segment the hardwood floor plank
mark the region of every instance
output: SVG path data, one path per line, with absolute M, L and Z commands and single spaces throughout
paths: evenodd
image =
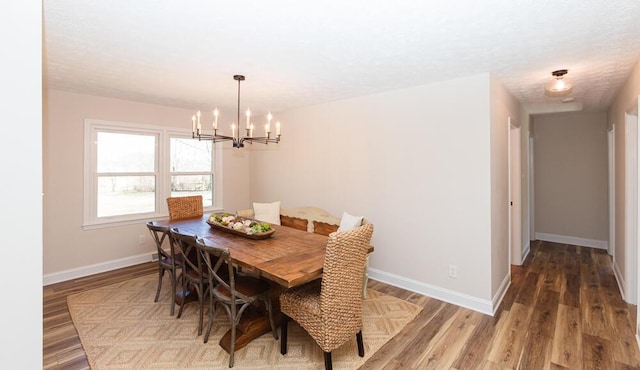
M 579 256 L 575 252 L 575 247 L 574 252 L 570 252 L 568 247 L 567 250 L 564 262 L 563 271 L 565 274 L 578 275 L 580 274 L 580 260 Z
M 446 330 L 440 340 L 434 343 L 435 345 L 423 355 L 421 359 L 415 362 L 414 367 L 422 369 L 447 369 L 451 367 L 461 349 L 462 349 L 474 330 L 482 315 L 467 309 L 460 309 L 450 326 Z
M 414 364 L 442 337 L 445 331 L 451 324 L 454 320 L 456 315 L 461 308 L 451 305 L 445 305 L 423 328 L 420 333 L 409 342 L 402 352 L 396 356 L 392 362 L 410 368 L 416 368 Z
M 527 335 L 519 364 L 517 369 L 548 369 L 550 366 L 551 360 L 551 340 L 546 336 L 529 332 Z
M 614 338 L 613 328 L 610 322 L 608 311 L 613 308 L 605 306 L 604 300 L 600 293 L 599 284 L 592 283 L 581 289 L 582 314 L 583 318 L 582 323 L 583 333 L 604 338 L 610 340 Z
M 557 264 L 550 261 L 547 266 L 544 273 L 543 282 L 543 289 L 547 290 L 551 290 L 560 293 L 562 287 L 563 281 L 563 273 L 560 269 L 562 265 Z
M 430 321 L 447 303 L 429 298 L 423 309 L 414 320 L 407 325 L 399 334 L 394 337 L 375 353 L 361 368 L 364 369 L 378 369 L 387 368 L 399 352 L 403 352 L 412 343 L 416 336 L 419 336 L 423 329 Z
M 600 285 L 604 298 L 607 300 L 608 304 L 613 307 L 625 309 L 627 308 L 627 303 L 623 300 L 621 295 L 618 289 L 618 286 L 615 277 L 612 272 L 608 272 L 604 273 L 601 273 L 600 280 L 601 284 Z
M 614 369 L 617 370 L 637 370 L 640 368 L 637 366 L 632 366 L 618 362 L 615 362 L 615 366 Z
M 582 369 L 582 360 L 583 356 L 582 349 L 582 337 L 580 309 L 566 305 L 560 304 L 558 308 L 557 322 L 553 339 L 553 343 L 551 361 L 562 366 L 577 369 Z
M 528 331 L 534 335 L 540 335 L 549 338 L 553 338 L 555 325 L 556 325 L 556 318 L 558 309 L 559 293 L 554 291 L 545 290 L 540 293 L 540 298 L 536 301 Z
M 571 274 L 565 273 L 562 279 L 563 283 L 561 287 L 560 296 L 561 298 L 560 303 L 569 306 L 576 307 L 580 307 L 580 301 L 581 283 L 580 274 Z
M 499 365 L 504 368 L 515 368 L 519 361 L 525 338 L 530 321 L 530 317 L 533 312 L 533 307 L 528 307 L 515 302 L 508 314 L 504 315 L 505 319 L 504 324 L 499 326 L 494 337 L 494 342 L 490 345 L 491 349 L 488 354 L 487 359 Z
M 499 365 L 495 363 L 488 360 L 485 360 L 482 365 L 480 369 L 483 370 L 503 370 L 503 368 Z M 464 368 L 459 368 L 456 370 L 464 370 Z
M 609 340 L 587 334 L 583 334 L 583 344 L 584 348 L 583 359 L 583 368 L 586 370 L 606 370 L 614 368 L 614 362 L 612 354 L 611 345 Z
M 529 271 L 526 276 L 515 300 L 518 303 L 527 306 L 533 306 L 535 301 L 537 298 L 538 289 L 538 285 L 540 278 L 539 272 Z
M 456 360 L 452 365 L 453 368 L 458 369 L 478 369 L 482 367 L 484 360 L 489 349 L 489 345 L 497 327 L 498 320 L 487 315 L 483 315 L 480 320 L 471 336 L 466 342 L 466 344 L 459 354 Z

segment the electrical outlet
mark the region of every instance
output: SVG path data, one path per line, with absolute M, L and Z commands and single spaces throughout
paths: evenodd
M 158 261 L 158 253 L 153 253 L 152 256 L 152 262 L 154 261 Z
M 457 266 L 453 265 L 449 265 L 448 274 L 449 277 L 453 278 L 457 278 Z
M 146 241 L 146 236 L 144 234 L 140 234 L 139 237 L 139 244 L 144 244 Z

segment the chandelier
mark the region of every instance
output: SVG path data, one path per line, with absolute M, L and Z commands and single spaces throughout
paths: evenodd
M 201 123 L 201 113 L 199 110 L 192 118 L 192 138 L 200 140 L 210 140 L 214 142 L 232 141 L 234 148 L 240 148 L 244 147 L 244 142 L 252 143 L 255 142 L 266 144 L 271 143 L 279 143 L 281 135 L 280 121 L 276 122 L 276 128 L 275 137 L 271 137 L 271 124 L 272 116 L 270 112 L 267 116 L 267 122 L 264 127 L 264 136 L 254 136 L 254 125 L 251 121 L 251 113 L 248 108 L 246 112 L 246 132 L 245 136 L 240 136 L 240 83 L 245 80 L 245 76 L 241 75 L 234 75 L 233 79 L 238 81 L 238 94 L 237 121 L 231 124 L 231 136 L 222 135 L 217 133 L 218 127 L 218 117 L 219 113 L 217 108 L 213 111 L 212 134 L 208 134 L 204 133 Z

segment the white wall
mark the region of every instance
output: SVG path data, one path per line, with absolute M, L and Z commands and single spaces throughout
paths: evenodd
M 3 282 L 3 313 L 0 317 L 3 347 L 0 353 L 0 362 L 5 369 L 34 369 L 42 367 L 42 286 L 41 282 L 42 256 L 42 119 L 41 101 L 42 80 L 41 76 L 42 64 L 42 14 L 40 1 L 7 2 L 0 6 L 0 40 L 4 49 L 0 74 L 0 94 L 4 99 L 1 110 L 3 118 L 0 152 L 0 166 L 3 170 L 2 195 L 0 201 L 3 248 L 9 255 L 20 257 L 16 260 L 6 254 L 1 274 Z
M 190 118 L 193 112 L 189 110 L 53 90 L 47 90 L 44 99 L 44 225 L 43 272 L 45 279 L 53 282 L 70 276 L 83 275 L 135 263 L 140 263 L 140 258 L 150 260 L 150 254 L 156 251 L 148 232 L 144 221 L 133 225 L 83 231 L 83 158 L 84 118 L 156 125 L 190 129 Z M 245 208 L 249 205 L 249 151 L 233 150 L 226 142 L 223 151 L 223 204 L 226 210 Z M 147 244 L 138 245 L 138 237 L 141 233 L 147 236 Z
M 629 281 L 636 272 L 628 270 L 625 266 L 628 265 L 626 251 L 625 238 L 626 228 L 625 230 L 627 200 L 625 196 L 625 168 L 626 164 L 625 159 L 625 135 L 626 130 L 625 113 L 638 109 L 638 101 L 640 93 L 640 59 L 630 72 L 626 81 L 609 108 L 607 116 L 609 125 L 615 124 L 615 223 L 615 252 L 614 271 L 618 280 L 622 284 L 623 296 L 628 288 Z
M 537 115 L 533 118 L 535 150 L 535 179 L 536 239 L 545 240 L 602 248 L 606 248 L 608 237 L 608 190 L 606 112 L 567 112 L 561 113 Z
M 255 201 L 282 201 L 283 208 L 307 205 L 318 206 L 338 216 L 344 211 L 367 217 L 375 226 L 373 241 L 375 251 L 370 258 L 370 267 L 386 278 L 424 292 L 448 297 L 460 303 L 489 305 L 492 297 L 492 266 L 491 160 L 504 155 L 504 147 L 496 157 L 491 153 L 490 80 L 488 73 L 476 76 L 356 98 L 279 113 L 278 117 L 284 124 L 282 142 L 276 147 L 254 150 L 251 157 L 251 198 Z M 457 265 L 457 278 L 447 277 L 448 265 Z
M 499 303 L 499 299 L 506 291 L 507 285 L 510 281 L 509 240 L 509 219 L 510 215 L 509 202 L 509 154 L 508 150 L 509 116 L 517 126 L 521 126 L 518 121 L 521 114 L 521 108 L 518 102 L 496 78 L 492 77 L 491 82 L 491 243 L 492 247 L 491 256 L 491 294 L 495 303 Z M 514 199 L 514 203 L 518 201 Z

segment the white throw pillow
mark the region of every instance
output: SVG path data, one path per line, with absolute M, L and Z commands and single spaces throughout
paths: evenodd
M 280 201 L 269 203 L 253 203 L 254 215 L 254 219 L 262 221 L 267 222 L 272 224 L 281 225 L 280 220 Z
M 343 212 L 342 219 L 341 217 L 340 225 L 337 231 L 339 232 L 344 231 L 350 230 L 358 227 L 362 225 L 363 217 L 364 216 L 355 216 L 351 215 L 346 212 Z

